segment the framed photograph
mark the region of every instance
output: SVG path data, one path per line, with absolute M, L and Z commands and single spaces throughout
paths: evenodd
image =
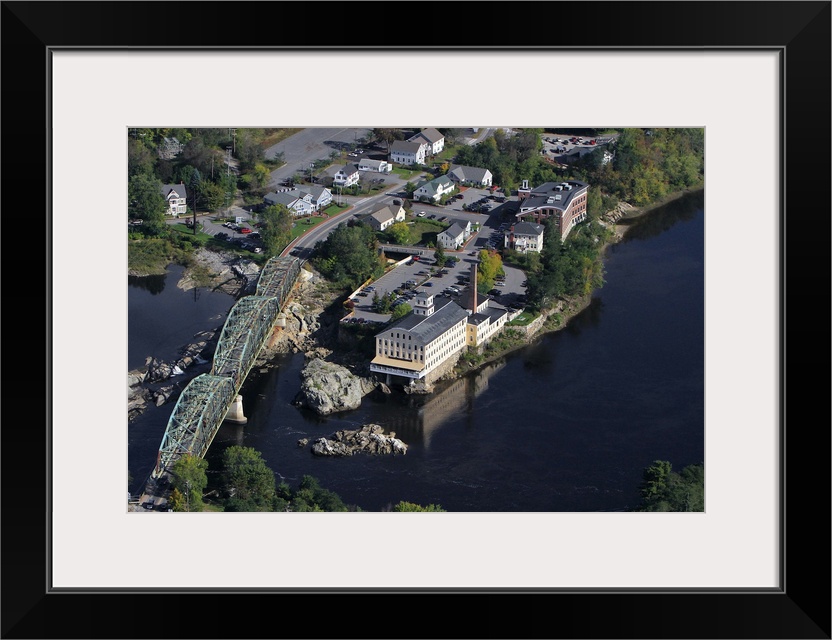
M 6 274 L 29 274 L 30 263 L 45 264 L 42 279 L 23 277 L 7 307 L 7 347 L 19 342 L 23 317 L 45 317 L 45 361 L 9 350 L 10 361 L 32 369 L 7 377 L 7 421 L 2 433 L 5 463 L 2 631 L 4 638 L 193 637 L 353 637 L 820 638 L 830 638 L 828 346 L 818 338 L 829 336 L 830 2 L 524 3 L 476 8 L 469 3 L 410 6 L 412 29 L 379 4 L 353 3 L 346 14 L 327 3 L 149 3 L 3 2 L 6 201 L 23 184 L 42 194 L 45 228 L 37 246 L 24 225 L 7 226 Z M 124 204 L 127 200 L 127 129 L 142 127 L 232 127 L 561 126 L 702 127 L 705 131 L 705 512 L 696 513 L 312 513 L 302 514 L 214 513 L 140 517 L 123 509 L 128 440 L 123 379 L 126 357 Z M 343 603 L 378 601 L 402 605 L 429 602 L 431 614 L 408 612 L 407 632 L 344 621 Z M 465 630 L 436 631 L 438 620 L 465 615 Z M 281 618 L 300 620 L 310 628 L 276 631 Z M 425 38 L 425 13 L 437 18 L 436 34 Z M 101 610 L 119 610 L 124 630 Z M 34 297 L 47 303 L 42 316 L 31 309 Z

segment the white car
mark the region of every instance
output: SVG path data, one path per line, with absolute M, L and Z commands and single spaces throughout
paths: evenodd
M 417 217 L 425 217 L 427 215 L 426 212 L 422 211 L 420 211 L 417 215 Z

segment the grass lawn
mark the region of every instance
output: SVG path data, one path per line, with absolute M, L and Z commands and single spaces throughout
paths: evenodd
M 417 219 L 409 228 L 411 234 L 410 239 L 410 244 L 414 245 L 421 244 L 427 245 L 428 242 L 436 242 L 437 234 L 444 230 L 449 225 L 441 223 L 423 221 L 422 219 Z
M 336 215 L 347 209 L 349 205 L 340 205 L 333 203 L 322 212 L 330 216 Z
M 412 170 L 405 167 L 395 167 L 391 172 L 395 174 L 406 180 L 410 181 L 414 177 L 422 174 L 425 172 L 422 170 Z
M 523 311 L 521 314 L 511 321 L 507 323 L 507 326 L 523 326 L 527 325 L 541 314 L 535 312 Z
M 326 219 L 320 216 L 311 216 L 313 217 L 301 219 L 294 223 L 291 231 L 292 239 L 293 240 L 299 237 Z
M 204 242 L 205 242 L 213 238 L 213 236 L 199 231 L 195 235 L 192 230 L 192 229 L 184 224 L 174 224 L 169 226 L 169 229 L 187 236 L 194 237 Z

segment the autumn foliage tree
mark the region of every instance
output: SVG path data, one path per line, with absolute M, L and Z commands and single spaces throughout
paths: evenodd
M 493 287 L 497 277 L 503 270 L 502 263 L 502 259 L 499 253 L 483 249 L 478 253 L 479 263 L 477 267 L 477 290 L 482 293 L 489 291 Z

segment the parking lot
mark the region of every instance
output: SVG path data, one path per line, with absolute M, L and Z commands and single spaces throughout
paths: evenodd
M 477 264 L 479 248 L 470 243 L 465 250 L 457 252 L 445 252 L 447 256 L 456 263 L 440 269 L 436 266 L 431 254 L 420 259 L 403 263 L 390 271 L 354 296 L 355 307 L 352 321 L 383 323 L 389 322 L 390 314 L 379 314 L 373 310 L 373 301 L 376 293 L 380 298 L 392 292 L 396 297 L 393 304 L 410 303 L 419 293 L 430 293 L 454 298 L 458 301 L 466 301 L 472 266 Z M 520 308 L 525 300 L 525 275 L 523 271 L 508 265 L 504 265 L 505 277 L 498 282 L 490 293 L 492 306 Z

